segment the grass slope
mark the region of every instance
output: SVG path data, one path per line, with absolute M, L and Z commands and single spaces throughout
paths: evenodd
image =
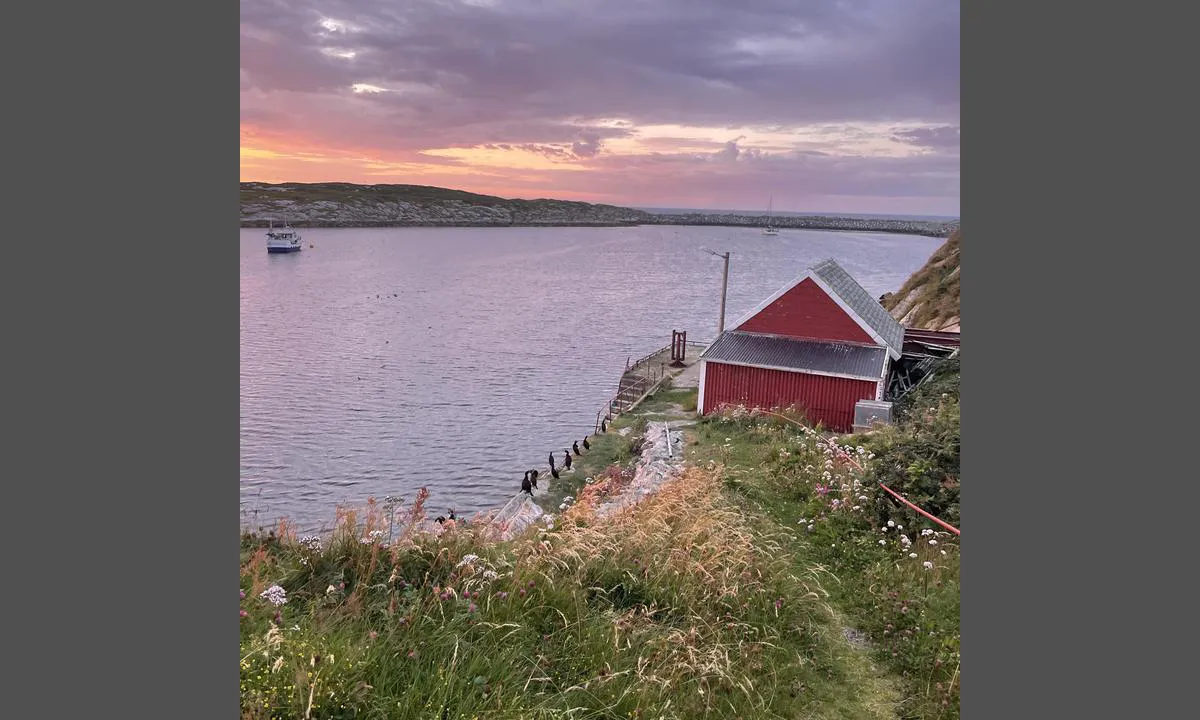
M 953 718 L 959 712 L 958 540 L 888 500 L 873 482 L 881 476 L 900 492 L 929 501 L 957 520 L 958 430 L 957 364 L 947 365 L 899 414 L 899 425 L 841 444 L 866 467 L 858 471 L 786 418 L 740 411 L 699 420 L 686 434 L 687 472 L 632 508 L 600 521 L 593 509 L 630 480 L 645 415 L 686 414 L 694 408 L 696 390 L 664 390 L 610 426 L 556 486 L 556 518 L 509 543 L 488 542 L 475 526 L 459 524 L 437 538 L 396 531 L 424 514 L 422 496 L 400 509 L 372 504 L 362 516 L 346 512 L 330 538 L 296 538 L 286 527 L 242 536 L 241 702 L 243 718 Z
M 943 244 L 918 271 L 914 273 L 896 293 L 885 295 L 881 304 L 895 317 L 909 327 L 932 330 L 938 330 L 958 324 L 960 319 L 960 240 L 961 230 L 956 229 Z

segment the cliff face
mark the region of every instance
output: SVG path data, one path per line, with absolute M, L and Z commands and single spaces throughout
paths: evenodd
M 405 185 L 358 185 L 346 183 L 271 183 L 241 183 L 241 226 L 246 227 L 265 227 L 271 222 L 285 221 L 296 226 L 351 227 L 360 226 L 502 226 L 563 225 L 614 225 L 635 224 L 649 217 L 649 213 L 615 206 L 555 200 L 515 200 L 427 186 Z
M 925 330 L 960 332 L 960 229 L 955 229 L 944 244 L 935 252 L 923 267 L 911 276 L 897 292 L 885 295 L 880 302 L 902 325 Z

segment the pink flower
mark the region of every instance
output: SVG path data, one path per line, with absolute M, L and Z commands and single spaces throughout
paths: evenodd
M 469 613 L 473 613 L 477 611 L 477 606 L 474 602 L 470 603 L 468 607 L 468 611 Z
M 248 617 L 248 613 L 244 610 L 240 610 L 240 618 L 244 618 Z

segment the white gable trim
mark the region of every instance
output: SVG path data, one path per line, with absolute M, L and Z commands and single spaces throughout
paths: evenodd
M 816 274 L 809 275 L 822 290 L 829 297 L 867 333 L 880 346 L 887 348 L 888 355 L 897 361 L 900 357 L 902 348 L 898 349 L 891 347 L 877 331 L 859 315 L 835 292 Z
M 699 360 L 701 367 L 699 372 L 700 376 L 698 391 L 697 406 L 697 411 L 699 415 L 704 415 L 704 406 L 705 380 L 707 369 L 707 360 L 701 359 Z
M 785 285 L 753 309 L 746 314 L 731 327 L 726 330 L 737 330 L 743 324 L 773 303 L 788 291 L 813 275 L 811 269 L 793 281 Z
M 726 331 L 737 330 L 746 322 L 764 310 L 790 290 L 807 279 L 812 279 L 817 286 L 829 297 L 874 340 L 877 345 L 887 348 L 888 354 L 894 360 L 898 360 L 901 355 L 902 348 L 893 348 L 860 316 L 810 268 L 802 275 L 777 291 L 741 318 L 731 327 Z M 824 340 L 830 342 L 838 342 L 825 338 L 810 338 L 816 340 Z

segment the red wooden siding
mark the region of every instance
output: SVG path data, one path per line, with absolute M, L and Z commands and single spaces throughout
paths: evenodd
M 838 432 L 848 432 L 852 430 L 855 403 L 861 399 L 875 400 L 877 386 L 876 382 L 727 364 L 710 361 L 705 363 L 704 393 L 702 413 L 706 414 L 717 409 L 723 404 L 741 405 L 766 409 L 794 405 L 805 410 L 811 423 L 822 422 L 828 429 Z
M 810 278 L 806 278 L 737 328 L 742 331 L 774 334 L 801 338 L 835 340 L 871 344 L 878 344 L 869 334 Z

